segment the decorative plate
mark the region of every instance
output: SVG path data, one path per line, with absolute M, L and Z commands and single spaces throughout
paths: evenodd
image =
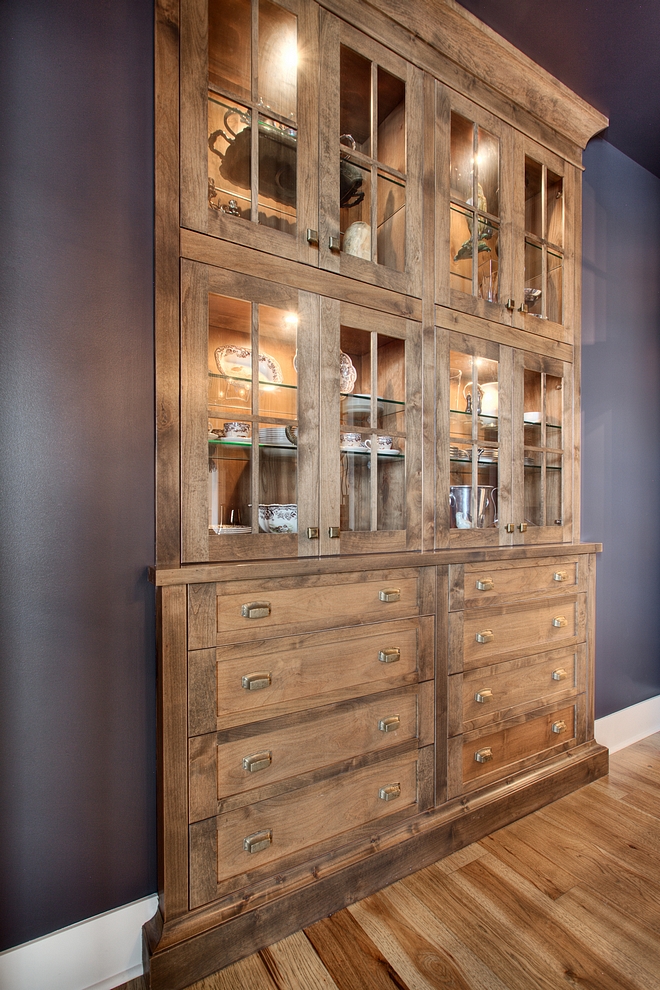
M 251 348 L 226 345 L 215 349 L 215 360 L 220 373 L 227 377 L 245 379 L 249 380 L 251 376 Z M 280 366 L 274 358 L 267 354 L 259 354 L 259 380 L 276 384 L 283 384 L 283 377 Z
M 349 356 L 340 350 L 340 392 L 346 394 L 352 392 L 357 378 L 357 372 Z

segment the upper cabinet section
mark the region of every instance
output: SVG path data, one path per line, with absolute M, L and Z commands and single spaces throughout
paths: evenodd
M 321 12 L 322 66 L 321 143 L 319 257 L 322 268 L 413 295 L 421 294 L 421 183 L 423 92 L 422 72 L 329 14 Z
M 183 0 L 181 26 L 183 58 L 181 116 L 181 225 L 296 260 L 316 263 L 316 248 L 308 241 L 307 230 L 317 228 L 318 205 L 317 180 L 318 15 L 314 6 L 293 0 L 215 0 Z

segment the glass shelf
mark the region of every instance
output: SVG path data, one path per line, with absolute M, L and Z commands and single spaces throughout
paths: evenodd
M 369 449 L 350 448 L 345 448 L 341 447 L 339 451 L 343 454 L 357 455 L 362 457 L 366 456 L 370 456 L 371 452 Z M 385 457 L 393 459 L 403 459 L 405 456 L 404 452 L 397 450 L 379 451 L 376 452 L 378 457 Z
M 270 381 L 261 376 L 258 383 L 260 388 L 266 388 L 270 390 L 281 389 L 296 390 L 298 385 L 294 385 Z M 252 382 L 251 377 L 228 376 L 218 373 L 208 372 L 209 379 L 222 380 L 232 382 L 240 382 L 251 386 Z

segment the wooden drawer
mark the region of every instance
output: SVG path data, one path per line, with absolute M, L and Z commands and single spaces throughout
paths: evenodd
M 585 690 L 586 645 L 582 644 L 568 649 L 555 650 L 525 658 L 508 661 L 449 676 L 449 697 L 448 732 L 452 736 L 496 721 L 500 721 L 522 711 L 573 697 Z
M 213 900 L 221 891 L 221 883 L 235 877 L 234 887 L 268 874 L 263 868 L 281 860 L 299 853 L 306 859 L 313 854 L 314 847 L 368 823 L 393 815 L 408 817 L 416 812 L 418 799 L 417 774 L 417 753 L 409 753 L 265 800 L 190 826 L 190 892 L 191 908 Z
M 190 651 L 188 668 L 189 734 L 196 735 L 308 708 L 326 705 L 331 702 L 399 687 L 433 677 L 434 651 L 434 620 L 431 615 L 417 618 L 380 623 L 349 630 L 337 630 L 224 646 L 214 649 Z
M 580 695 L 572 704 L 548 706 L 542 709 L 457 736 L 449 740 L 449 797 L 453 797 L 531 765 L 585 741 L 586 733 L 584 696 Z
M 347 626 L 432 613 L 435 605 L 431 587 L 434 577 L 434 568 L 412 568 L 386 572 L 366 572 L 260 581 L 235 582 L 217 585 L 217 627 L 218 645 L 251 641 L 264 637 L 282 635 L 292 632 Z
M 546 598 L 550 595 L 562 595 L 569 591 L 586 591 L 587 569 L 587 560 L 586 556 L 572 557 L 557 556 L 532 562 L 524 561 L 461 564 L 450 566 L 450 610 L 478 608 L 510 601 L 522 600 L 541 595 Z
M 192 738 L 189 744 L 189 783 L 190 821 L 198 821 L 250 802 L 263 799 L 273 793 L 301 786 L 300 781 L 290 779 L 306 773 L 309 783 L 329 775 L 328 768 L 350 762 L 364 755 L 407 745 L 415 749 L 418 738 L 422 745 L 433 742 L 433 702 L 432 681 L 420 686 L 383 694 L 375 697 L 345 702 L 327 708 L 226 731 Z
M 535 601 L 524 604 L 450 613 L 449 618 L 450 648 L 450 673 L 481 667 L 500 659 L 504 660 L 562 646 L 569 646 L 586 640 L 586 595 L 581 593 L 545 601 Z

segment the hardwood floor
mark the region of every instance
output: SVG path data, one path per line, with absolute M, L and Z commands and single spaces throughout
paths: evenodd
M 556 990 L 561 987 L 591 990 L 660 990 L 660 732 L 612 756 L 609 776 L 348 908 L 192 986 L 190 990 L 514 990 Z M 121 990 L 143 990 L 142 978 L 125 985 Z

